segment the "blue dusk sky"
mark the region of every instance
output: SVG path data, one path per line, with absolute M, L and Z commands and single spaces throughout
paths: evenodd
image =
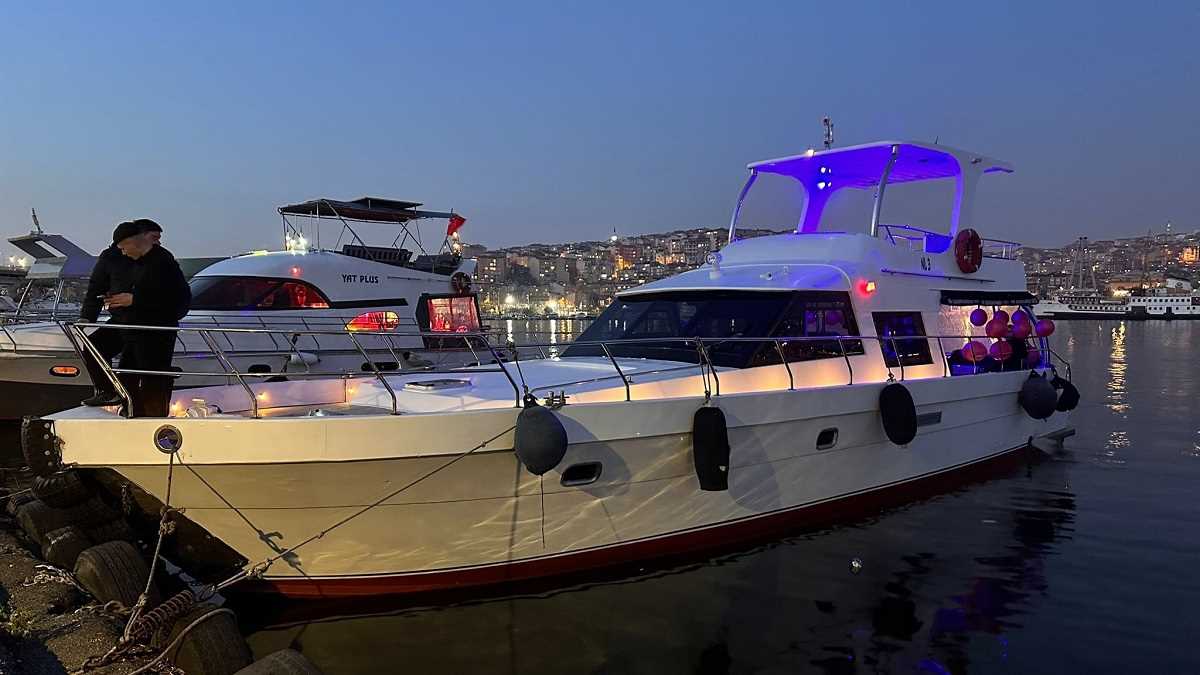
M 1171 221 L 1177 230 L 1200 228 L 1196 196 L 1200 182 L 1200 7 L 1197 3 L 1041 2 L 560 2 L 286 3 L 4 3 L 0 14 L 0 235 L 25 232 L 34 206 L 46 227 L 99 251 L 120 219 L 152 216 L 166 227 L 166 244 L 179 255 L 211 255 L 280 246 L 278 205 L 320 196 L 349 199 L 364 195 L 409 199 L 467 215 L 465 238 L 492 246 L 602 238 L 613 230 L 632 233 L 725 224 L 748 161 L 796 153 L 821 142 L 820 117 L 833 116 L 839 145 L 894 138 L 934 140 L 1012 161 L 1017 173 L 986 180 L 976 220 L 984 235 L 1061 246 L 1079 233 L 1099 237 L 1136 235 Z

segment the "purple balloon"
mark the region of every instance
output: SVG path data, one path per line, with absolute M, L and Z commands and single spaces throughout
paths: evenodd
M 963 358 L 968 361 L 974 363 L 982 360 L 988 355 L 988 348 L 982 343 L 974 340 L 966 343 L 962 349 Z
M 1003 361 L 1011 357 L 1013 352 L 1012 347 L 1008 342 L 1002 340 L 992 344 L 989 350 L 991 356 L 996 360 Z
M 970 313 L 970 322 L 976 326 L 983 326 L 988 320 L 987 312 L 981 308 L 977 308 Z
M 1029 323 L 1030 318 L 1027 312 L 1023 310 L 1017 309 L 1012 315 L 1011 319 L 1013 324 L 1022 323 Z
M 1008 324 L 998 318 L 994 318 L 986 324 L 985 331 L 989 338 L 1004 338 L 1008 333 Z
M 1046 337 L 1054 333 L 1055 327 L 1054 322 L 1050 319 L 1041 319 L 1036 322 L 1035 331 L 1038 337 Z
M 999 309 L 995 311 L 993 316 L 993 320 L 997 320 L 1003 323 L 1007 323 L 1009 320 L 1009 315 L 1004 309 Z
M 1015 321 L 1011 327 L 1011 333 L 1013 337 L 1021 339 L 1027 338 L 1031 335 L 1033 328 L 1031 324 L 1026 320 L 1024 321 Z

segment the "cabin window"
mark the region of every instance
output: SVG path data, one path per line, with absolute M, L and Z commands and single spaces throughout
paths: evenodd
M 873 318 L 877 334 L 880 338 L 897 338 L 881 340 L 881 348 L 887 365 L 891 367 L 929 364 L 933 362 L 927 340 L 922 318 L 920 312 L 875 312 Z M 923 336 L 918 339 L 898 339 L 909 336 Z
M 464 333 L 475 333 L 480 331 L 480 323 L 476 308 L 474 295 L 449 297 L 431 298 L 427 299 L 427 308 L 429 319 L 429 332 Z
M 314 309 L 326 309 L 330 307 L 327 297 L 311 284 L 304 281 L 255 277 L 234 277 L 212 276 L 193 278 L 190 284 L 192 296 L 191 310 L 231 311 L 246 310 L 262 311 Z
M 697 346 L 682 338 L 706 338 L 705 344 L 709 357 L 718 366 L 740 368 L 780 363 L 778 350 L 772 337 L 858 335 L 846 292 L 710 291 L 672 291 L 619 298 L 564 352 L 562 356 L 605 356 L 603 349 L 591 341 L 608 341 L 611 354 L 616 357 L 656 359 L 692 363 L 699 362 Z M 821 340 L 802 345 L 797 341 L 784 347 L 790 361 L 841 356 L 837 340 Z M 846 342 L 847 353 L 862 353 L 860 342 Z M 618 342 L 636 339 L 640 342 Z M 758 341 L 745 338 L 765 338 Z
M 848 294 L 839 292 L 822 293 L 798 293 L 779 323 L 772 332 L 772 337 L 800 339 L 782 341 L 782 349 L 789 362 L 810 360 L 863 354 L 862 342 L 858 340 L 815 340 L 810 338 L 828 336 L 855 336 L 859 334 Z M 773 351 L 769 354 L 764 353 L 766 363 L 756 365 L 779 364 L 778 349 L 771 345 Z

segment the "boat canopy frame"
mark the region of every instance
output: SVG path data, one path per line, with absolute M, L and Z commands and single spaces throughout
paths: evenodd
M 320 198 L 278 207 L 284 226 L 285 240 L 292 241 L 293 234 L 303 242 L 303 230 L 296 227 L 287 216 L 311 218 L 318 222 L 314 244 L 316 249 L 320 250 L 320 221 L 326 219 L 338 220 L 343 225 L 333 249 L 340 245 L 342 237 L 347 231 L 358 245 L 368 247 L 366 243 L 350 223 L 354 222 L 399 225 L 401 229 L 391 244 L 391 248 L 401 248 L 411 240 L 422 254 L 429 255 L 421 240 L 419 227 L 415 233 L 408 227 L 408 223 L 425 219 L 451 219 L 459 215 L 452 211 L 446 212 L 417 209 L 422 203 L 365 196 L 358 199 L 349 201 Z M 448 235 L 439 248 L 439 253 L 448 246 Z
M 728 239 L 730 243 L 737 241 L 737 224 L 744 201 L 760 173 L 783 175 L 796 180 L 804 194 L 802 211 L 795 229 L 796 234 L 818 232 L 825 207 L 832 195 L 845 188 L 875 190 L 870 226 L 870 236 L 878 236 L 885 189 L 890 184 L 954 178 L 956 186 L 949 236 L 954 237 L 961 228 L 970 227 L 973 222 L 973 204 L 978 180 L 983 174 L 997 172 L 1010 173 L 1014 170 L 1009 163 L 952 147 L 916 141 L 886 141 L 819 151 L 810 149 L 803 154 L 754 162 L 748 165 L 749 175 L 738 197 L 730 221 Z

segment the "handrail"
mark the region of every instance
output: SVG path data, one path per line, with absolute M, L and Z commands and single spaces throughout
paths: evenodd
M 282 329 L 140 326 L 80 323 L 63 324 L 77 352 L 90 351 L 110 378 L 119 383 L 118 374 L 234 378 L 251 399 L 250 410 L 253 417 L 260 417 L 257 395 L 246 380 L 276 376 L 280 373 L 241 373 L 211 334 L 226 331 L 235 333 L 302 335 L 346 335 L 359 353 L 370 364 L 371 360 L 359 337 L 364 336 L 393 337 L 388 331 L 305 331 Z M 898 348 L 899 341 L 924 340 L 927 345 L 935 340 L 942 363 L 942 377 L 950 375 L 948 358 L 942 339 L 972 340 L 985 338 L 980 335 L 877 336 L 864 335 L 831 335 L 827 336 L 715 337 L 655 337 L 606 340 L 573 341 L 570 346 L 597 346 L 612 366 L 615 375 L 589 378 L 566 383 L 547 385 L 539 384 L 530 391 L 541 391 L 620 378 L 625 392 L 625 401 L 632 401 L 632 382 L 612 348 L 624 345 L 678 343 L 684 346 L 695 345 L 702 376 L 712 375 L 716 396 L 720 395 L 720 372 L 727 369 L 716 364 L 710 351 L 714 346 L 732 343 L 757 343 L 772 347 L 780 362 L 764 366 L 783 366 L 788 377 L 788 390 L 794 390 L 797 384 L 791 362 L 804 359 L 789 359 L 782 346 L 791 342 L 806 343 L 838 343 L 839 353 L 825 356 L 835 358 L 840 355 L 847 368 L 847 384 L 853 385 L 855 380 L 852 355 L 862 359 L 886 357 L 883 353 L 862 350 L 863 341 L 874 341 L 882 348 L 885 342 L 890 344 L 900 370 L 900 381 L 907 380 L 905 359 Z M 223 367 L 224 372 L 187 372 L 113 368 L 100 357 L 83 329 L 95 326 L 124 330 L 197 332 Z M 490 372 L 502 372 L 513 389 L 517 408 L 522 404 L 522 390 L 504 363 L 504 359 L 490 342 L 487 333 L 458 333 L 453 336 L 470 342 L 475 339 L 492 354 L 496 368 L 424 368 L 418 373 L 475 374 Z M 400 414 L 399 397 L 389 378 L 379 367 L 369 369 L 391 398 L 391 414 Z M 305 364 L 307 372 L 287 375 L 299 379 L 364 377 L 368 374 L 349 371 L 315 372 Z M 688 369 L 690 364 L 675 368 L 658 368 L 638 372 L 644 375 Z M 1067 366 L 1069 378 L 1070 364 L 1046 345 L 1045 350 Z M 558 343 L 525 345 L 525 347 L 559 346 Z M 856 354 L 847 349 L 847 342 L 855 346 Z M 446 333 L 425 333 L 437 337 L 446 337 Z M 410 375 L 412 371 L 399 371 L 396 375 Z M 389 338 L 388 352 L 395 354 Z

